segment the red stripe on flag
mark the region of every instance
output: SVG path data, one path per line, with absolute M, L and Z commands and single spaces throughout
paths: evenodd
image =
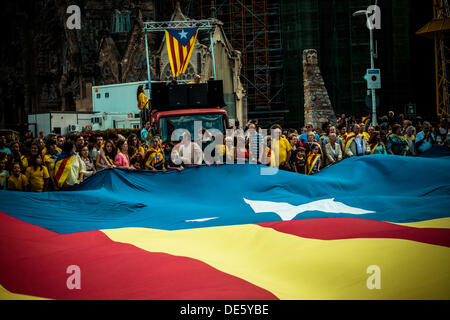
M 178 70 L 178 65 L 176 60 L 175 49 L 174 40 L 173 36 L 169 34 L 170 43 L 171 49 L 172 59 L 175 72 L 175 74 L 177 74 L 179 69 Z
M 0 284 L 11 292 L 47 298 L 62 299 L 150 299 L 155 300 L 166 299 L 205 300 L 209 299 L 220 300 L 260 300 L 277 299 L 273 294 L 244 280 L 218 270 L 199 260 L 162 253 L 150 252 L 138 248 L 132 245 L 112 241 L 101 231 L 82 232 L 62 235 L 19 220 L 0 212 L 0 255 L 2 259 L 0 266 Z M 67 282 L 73 273 L 67 273 L 67 268 L 73 264 L 80 268 L 81 289 L 68 289 Z
M 183 46 L 179 41 L 178 44 L 178 48 L 180 60 L 180 71 L 182 71 L 184 65 L 184 61 Z
M 313 155 L 310 160 L 310 166 L 312 166 L 318 155 Z
M 61 177 L 62 174 L 67 163 L 70 158 L 70 157 L 63 159 L 61 164 L 59 167 L 59 168 L 55 176 L 55 180 L 58 182 Z
M 191 39 L 188 43 L 186 47 L 187 49 L 186 57 L 186 61 L 184 62 L 182 66 L 182 71 L 184 68 L 186 63 L 188 63 L 187 58 L 189 56 L 190 48 L 191 50 L 191 45 L 192 37 Z
M 332 240 L 362 238 L 388 238 L 409 240 L 414 241 L 443 246 L 450 247 L 450 229 L 428 228 L 417 228 L 380 221 L 355 218 L 323 218 L 321 219 L 311 219 L 262 223 L 257 224 L 263 227 L 271 228 L 277 231 L 301 237 L 324 240 Z

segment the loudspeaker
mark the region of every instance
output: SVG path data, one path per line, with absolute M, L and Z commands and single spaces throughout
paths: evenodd
M 198 107 L 207 106 L 208 104 L 207 89 L 207 85 L 205 84 L 189 84 L 188 87 L 189 105 L 193 107 Z
M 180 85 L 176 84 L 178 85 L 169 85 L 168 88 L 168 101 L 170 106 L 173 107 L 179 107 L 188 106 L 188 86 L 184 85 Z
M 153 84 L 152 85 L 152 108 L 155 108 L 167 106 L 169 104 L 168 97 L 168 89 L 166 83 L 155 83 Z
M 212 107 L 224 107 L 225 105 L 223 93 L 223 81 L 221 80 L 209 80 L 208 83 L 208 105 Z

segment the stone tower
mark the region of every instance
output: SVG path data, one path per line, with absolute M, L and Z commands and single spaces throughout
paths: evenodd
M 333 125 L 337 125 L 337 119 L 327 92 L 318 64 L 317 51 L 314 49 L 306 49 L 303 53 L 303 66 L 304 96 L 304 107 L 305 125 L 312 124 L 316 128 L 321 128 L 322 124 L 329 121 Z

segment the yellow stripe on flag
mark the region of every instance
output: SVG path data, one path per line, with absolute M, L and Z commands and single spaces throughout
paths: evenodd
M 190 60 L 194 47 L 196 42 L 196 38 L 198 34 L 198 29 L 197 31 L 193 36 L 190 41 L 190 51 L 185 54 L 185 57 L 187 54 L 187 60 L 186 58 L 185 63 L 181 72 L 182 74 L 185 73 L 186 70 Z M 187 51 L 187 48 L 186 49 Z
M 406 226 L 418 228 L 433 228 L 450 229 L 450 218 L 442 218 L 440 219 L 436 219 L 432 220 L 424 221 L 409 223 L 397 223 L 395 224 Z
M 281 299 L 450 299 L 450 248 L 405 240 L 393 239 L 368 239 L 320 240 L 303 238 L 255 225 L 244 225 L 169 231 L 141 228 L 130 228 L 107 230 L 102 231 L 113 241 L 132 244 L 147 251 L 168 253 L 173 255 L 189 257 L 203 261 L 217 269 L 245 280 L 271 292 Z M 367 268 L 374 265 L 379 266 L 381 289 L 368 290 L 367 279 L 372 275 L 367 273 Z
M 182 48 L 183 54 L 184 59 L 183 64 L 180 69 L 180 72 L 181 74 L 185 72 L 185 67 L 188 63 L 188 58 L 187 60 L 188 53 L 187 46 L 183 46 Z M 190 44 L 190 41 L 189 42 Z
M 0 285 L 0 300 L 49 300 L 49 299 L 31 296 L 28 295 L 16 294 L 9 291 L 7 289 Z
M 168 31 L 166 30 L 165 29 L 166 40 L 166 44 L 168 53 L 169 61 L 171 66 L 173 78 L 174 77 L 175 79 L 176 75 L 176 71 L 174 67 L 172 56 L 172 48 L 170 44 L 170 35 Z
M 178 65 L 176 72 L 176 77 L 178 77 L 180 73 L 180 60 L 178 48 L 178 41 L 174 38 L 173 37 L 174 45 L 174 49 L 173 51 L 175 56 L 176 62 L 177 67 Z

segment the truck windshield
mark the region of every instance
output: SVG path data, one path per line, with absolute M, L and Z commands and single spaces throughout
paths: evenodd
M 191 134 L 192 139 L 194 139 L 194 125 L 195 121 L 201 121 L 200 128 L 210 130 L 215 129 L 224 132 L 223 123 L 223 114 L 196 114 L 194 115 L 185 115 L 168 117 L 164 117 L 160 118 L 160 128 L 163 141 L 172 141 L 171 137 L 173 132 L 178 129 L 183 129 L 188 130 Z M 179 137 L 175 137 L 174 141 L 179 141 Z

